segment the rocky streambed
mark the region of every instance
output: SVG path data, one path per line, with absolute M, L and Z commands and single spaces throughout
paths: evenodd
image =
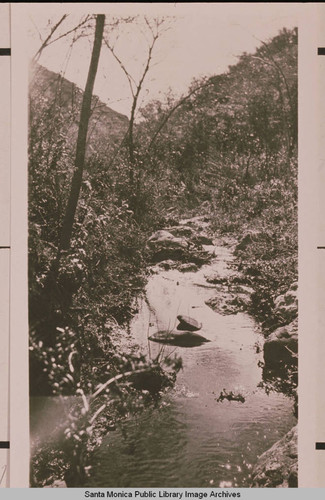
M 251 233 L 246 234 L 239 243 L 229 237 L 217 238 L 213 237 L 209 231 L 210 221 L 207 216 L 200 216 L 181 220 L 179 224 L 157 231 L 149 238 L 148 245 L 151 252 L 151 260 L 157 264 L 150 269 L 152 273 L 159 273 L 169 270 L 177 270 L 183 273 L 188 272 L 197 272 L 200 266 L 211 263 L 209 267 L 205 266 L 205 282 L 197 283 L 198 286 L 214 289 L 216 293 L 205 303 L 221 315 L 236 314 L 240 312 L 250 310 L 251 301 L 255 291 L 248 283 L 244 275 L 236 270 L 234 255 L 240 250 L 246 249 L 260 235 Z M 287 363 L 294 365 L 297 357 L 298 347 L 298 324 L 297 317 L 298 301 L 297 293 L 298 285 L 296 281 L 289 286 L 287 291 L 274 299 L 274 315 L 277 320 L 279 327 L 267 332 L 264 347 L 264 361 L 267 369 L 276 369 Z M 215 266 L 217 260 L 219 265 Z
M 295 486 L 297 482 L 296 432 L 290 430 L 297 424 L 293 411 L 293 397 L 279 391 L 265 390 L 265 374 L 275 365 L 282 365 L 284 356 L 295 356 L 296 348 L 294 335 L 289 327 L 266 340 L 261 328 L 246 311 L 254 291 L 235 268 L 234 250 L 237 242 L 228 238 L 219 239 L 210 234 L 208 217 L 194 217 L 166 227 L 154 233 L 148 241 L 148 250 L 152 263 L 144 297 L 138 298 L 138 313 L 131 322 L 129 340 L 150 357 L 180 355 L 183 361 L 183 370 L 178 374 L 175 387 L 164 394 L 158 406 L 129 419 L 120 431 L 113 432 L 105 438 L 96 458 L 96 471 L 89 486 L 141 487 L 260 486 Z M 179 317 L 188 317 L 201 328 L 195 332 L 179 329 Z M 279 299 L 278 304 L 287 305 L 287 298 Z M 197 334 L 203 342 L 192 342 Z

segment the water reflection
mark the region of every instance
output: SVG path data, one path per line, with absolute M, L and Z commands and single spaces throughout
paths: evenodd
M 226 263 L 232 260 L 230 252 L 224 249 L 215 251 L 218 256 L 210 267 L 204 266 L 199 272 L 182 274 L 177 271 L 162 272 L 149 278 L 145 296 L 138 303 L 139 312 L 132 322 L 126 344 L 137 344 L 144 353 L 154 359 L 161 350 L 167 355 L 174 353 L 183 358 L 183 370 L 178 374 L 175 387 L 167 392 L 156 407 L 147 409 L 139 415 L 132 417 L 115 431 L 109 433 L 96 454 L 93 466 L 93 475 L 86 486 L 101 487 L 244 487 L 249 485 L 252 468 L 260 454 L 281 438 L 295 423 L 292 400 L 280 393 L 266 391 L 261 385 L 263 375 L 261 367 L 263 338 L 252 318 L 243 313 L 223 317 L 208 307 L 205 302 L 215 294 L 215 288 L 206 285 L 205 275 L 215 271 L 222 277 L 230 273 Z M 46 439 L 50 429 L 56 427 L 60 439 L 59 423 L 64 421 L 69 408 L 64 408 L 58 398 L 33 398 L 31 408 L 31 422 L 32 440 L 34 431 L 39 440 Z M 163 345 L 150 341 L 149 337 L 158 331 L 176 332 L 177 318 L 179 314 L 190 316 L 203 325 L 199 333 L 210 342 L 197 346 L 187 347 Z M 246 402 L 217 400 L 223 390 L 243 393 Z M 75 398 L 65 402 L 68 406 L 76 403 Z
M 230 252 L 223 248 L 221 253 L 216 249 L 217 258 L 209 268 L 205 266 L 199 272 L 182 274 L 174 270 L 152 276 L 147 284 L 146 297 L 139 304 L 139 313 L 131 323 L 132 340 L 153 359 L 163 347 L 147 339 L 155 332 L 162 330 L 172 333 L 176 331 L 177 315 L 182 314 L 191 316 L 203 325 L 199 333 L 211 342 L 190 348 L 169 346 L 163 346 L 165 355 L 173 352 L 182 357 L 184 369 L 178 374 L 176 385 L 163 399 L 159 407 L 149 410 L 125 423 L 121 429 L 107 436 L 97 456 L 93 478 L 88 486 L 121 487 L 202 487 L 248 486 L 252 466 L 256 463 L 257 457 L 287 432 L 296 423 L 292 411 L 292 401 L 282 394 L 272 392 L 268 394 L 259 385 L 262 379 L 261 367 L 263 338 L 252 318 L 245 314 L 222 316 L 206 306 L 205 302 L 216 292 L 213 288 L 207 287 L 204 275 L 212 270 L 222 276 L 228 274 L 227 262 L 231 261 Z M 245 396 L 245 403 L 229 401 L 216 402 L 223 389 L 235 391 L 240 390 Z

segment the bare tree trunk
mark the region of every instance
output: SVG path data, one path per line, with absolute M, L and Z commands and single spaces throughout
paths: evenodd
M 75 170 L 73 175 L 69 197 L 61 230 L 60 246 L 59 250 L 65 250 L 69 248 L 71 239 L 73 225 L 81 187 L 84 167 L 85 162 L 86 144 L 89 120 L 91 111 L 91 103 L 95 79 L 97 71 L 101 48 L 102 43 L 105 15 L 96 15 L 96 25 L 94 43 L 85 90 L 83 96 L 77 142 L 75 162 Z
M 113 46 L 106 39 L 104 40 L 106 45 L 124 73 L 128 81 L 130 87 L 132 98 L 132 103 L 128 130 L 122 142 L 126 146 L 128 154 L 129 178 L 130 191 L 131 191 L 130 205 L 136 213 L 138 207 L 139 187 L 139 172 L 137 172 L 138 167 L 136 159 L 136 149 L 134 137 L 134 132 L 135 120 L 139 97 L 143 87 L 144 82 L 151 65 L 154 47 L 160 35 L 159 27 L 165 22 L 161 20 L 156 19 L 154 29 L 145 17 L 145 21 L 152 37 L 145 66 L 141 77 L 138 82 L 135 81 L 120 58 L 116 53 Z

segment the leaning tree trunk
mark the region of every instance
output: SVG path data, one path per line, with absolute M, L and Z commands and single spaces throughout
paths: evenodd
M 66 250 L 70 247 L 73 225 L 81 187 L 85 160 L 87 133 L 91 110 L 91 103 L 95 79 L 97 71 L 101 48 L 102 43 L 105 15 L 96 15 L 96 25 L 94 43 L 85 90 L 83 96 L 78 134 L 75 161 L 75 167 L 71 185 L 69 197 L 62 226 L 61 231 L 59 250 Z

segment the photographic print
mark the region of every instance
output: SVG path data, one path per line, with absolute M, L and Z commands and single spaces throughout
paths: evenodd
M 289 488 L 298 486 L 297 422 L 298 414 L 298 290 L 297 193 L 298 25 L 294 7 L 289 4 L 106 4 L 94 15 L 89 4 L 79 4 L 71 11 L 61 4 L 31 5 L 28 9 L 28 51 L 30 58 L 28 100 L 28 238 L 30 435 L 30 487 L 122 487 Z

